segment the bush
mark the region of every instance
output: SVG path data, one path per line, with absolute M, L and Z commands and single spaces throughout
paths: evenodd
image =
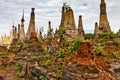
M 102 54 L 103 52 L 104 46 L 102 44 L 98 43 L 94 48 L 94 51 L 98 54 Z
M 18 78 L 22 78 L 23 76 L 23 74 L 19 71 L 15 74 L 17 74 Z

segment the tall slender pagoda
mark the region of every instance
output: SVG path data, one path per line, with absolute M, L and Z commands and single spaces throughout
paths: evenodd
M 78 27 L 78 31 L 79 37 L 83 38 L 84 40 L 85 34 L 83 27 L 82 20 L 82 16 L 80 14 L 79 18 Z
M 31 8 L 31 13 L 29 25 L 28 30 L 26 36 L 28 38 L 30 38 L 31 34 L 34 33 L 35 33 L 35 11 L 34 13 L 35 9 L 36 8 Z
M 20 39 L 22 42 L 25 38 L 25 37 L 24 24 L 25 20 L 24 19 L 24 11 L 23 9 L 23 13 L 21 21 L 20 34 Z
M 47 37 L 48 39 L 52 39 L 53 37 L 51 25 L 51 21 L 49 21 L 48 24 L 48 28 Z
M 111 31 L 109 23 L 107 16 L 106 9 L 106 4 L 104 0 L 101 0 L 100 9 L 100 16 L 99 27 L 100 33 L 110 33 Z

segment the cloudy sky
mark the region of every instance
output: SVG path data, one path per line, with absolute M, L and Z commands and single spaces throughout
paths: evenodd
M 94 28 L 94 26 L 95 22 L 99 22 L 99 10 L 100 0 L 0 0 L 0 36 L 6 33 L 8 35 L 12 27 L 13 23 L 13 18 L 14 20 L 14 25 L 17 26 L 20 22 L 22 16 L 22 12 L 24 8 L 25 14 L 25 30 L 26 32 L 28 27 L 30 15 L 31 9 L 33 6 L 35 9 L 35 16 L 36 28 L 44 27 L 44 33 L 46 33 L 48 26 L 48 21 L 50 21 L 52 22 L 52 26 L 54 29 L 59 27 L 61 16 L 61 7 L 64 2 L 65 2 L 71 6 L 74 12 L 75 19 L 76 25 L 77 28 L 78 24 L 78 16 L 81 15 L 83 16 L 83 26 L 85 31 L 87 32 L 91 32 Z M 110 23 L 110 25 L 113 31 L 117 31 L 120 27 L 120 9 L 119 0 L 106 0 L 107 6 L 107 13 L 108 19 Z

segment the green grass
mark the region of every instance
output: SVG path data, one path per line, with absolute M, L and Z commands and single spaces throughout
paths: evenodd
M 68 51 L 71 53 L 75 51 L 80 45 L 81 42 L 84 42 L 84 40 L 80 38 L 77 39 L 73 42 L 71 46 L 69 46 Z
M 63 70 L 65 68 L 61 65 L 59 64 L 57 65 L 56 66 L 58 70 Z
M 59 57 L 63 58 L 65 54 L 65 50 L 62 49 L 61 51 L 57 53 L 58 57 Z
M 23 45 L 23 48 L 22 49 L 24 50 L 28 48 L 28 46 L 27 45 Z
M 19 77 L 17 78 L 22 78 L 23 76 L 22 72 L 19 71 L 15 74 Z
M 103 52 L 104 47 L 103 44 L 99 43 L 97 43 L 93 50 L 97 53 L 95 54 L 102 54 Z
M 119 58 L 119 53 L 117 52 L 113 52 L 112 54 L 115 58 Z
M 50 60 L 46 60 L 44 64 L 47 65 L 51 64 L 50 63 Z
M 113 42 L 113 44 L 119 47 L 120 47 L 120 41 L 118 39 L 114 39 Z

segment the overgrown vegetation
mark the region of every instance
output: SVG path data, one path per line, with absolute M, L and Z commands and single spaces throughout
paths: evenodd
M 102 54 L 103 52 L 104 47 L 103 44 L 97 43 L 93 50 L 97 53 L 95 54 Z
M 102 33 L 98 35 L 101 37 L 107 39 L 112 39 L 116 37 L 116 34 L 114 33 Z
M 60 34 L 65 34 L 66 33 L 66 29 L 63 27 L 59 27 Z
M 19 77 L 17 78 L 22 78 L 23 76 L 22 71 L 21 73 L 18 69 L 18 72 L 15 74 Z
M 22 48 L 24 50 L 28 48 L 28 46 L 24 44 Z
M 38 39 L 38 42 L 41 44 L 44 42 L 40 39 Z
M 84 42 L 84 40 L 80 38 L 77 39 L 69 46 L 68 51 L 71 53 L 75 51 L 80 45 L 81 42 Z
M 113 44 L 119 47 L 120 47 L 120 41 L 118 39 L 114 39 L 113 42 Z
M 61 51 L 57 53 L 58 57 L 59 57 L 63 58 L 65 54 L 65 50 L 63 48 Z
M 46 60 L 44 64 L 47 65 L 51 64 L 50 63 L 50 60 Z
M 34 80 L 38 80 L 38 77 L 34 77 Z
M 117 52 L 112 52 L 112 54 L 115 58 L 119 58 L 119 53 Z
M 58 70 L 63 70 L 65 68 L 61 65 L 59 64 L 57 65 L 56 66 Z
M 69 42 L 68 41 L 64 39 L 64 42 L 63 40 L 62 45 L 67 46 L 69 46 Z
M 44 76 L 40 76 L 38 80 L 46 80 Z
M 18 69 L 20 69 L 20 66 L 17 61 L 15 64 L 15 67 Z

